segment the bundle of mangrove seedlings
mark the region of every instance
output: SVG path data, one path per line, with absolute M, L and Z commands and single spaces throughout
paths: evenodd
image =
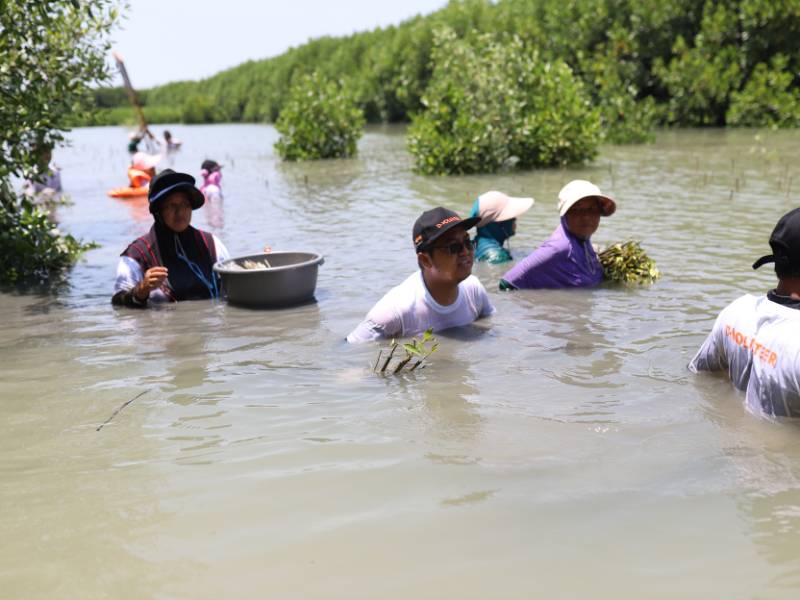
M 604 271 L 604 278 L 609 281 L 615 282 L 644 284 L 653 282 L 660 277 L 660 273 L 656 266 L 655 261 L 648 257 L 638 242 L 631 240 L 610 245 L 600 252 L 598 256 Z
M 438 343 L 433 336 L 432 329 L 428 328 L 420 339 L 412 338 L 410 342 L 398 344 L 393 338 L 384 358 L 384 350 L 380 350 L 373 367 L 373 371 L 380 374 L 398 374 L 404 369 L 408 372 L 412 372 L 419 368 L 424 368 L 423 362 L 438 349 Z M 395 354 L 399 347 L 403 353 L 395 359 Z M 394 358 L 396 363 L 391 364 Z

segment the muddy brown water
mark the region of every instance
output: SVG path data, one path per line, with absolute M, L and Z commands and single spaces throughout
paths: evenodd
M 777 218 L 800 200 L 800 136 L 795 132 L 695 130 L 662 132 L 651 146 L 606 147 L 587 168 L 430 179 L 413 174 L 400 127 L 373 128 L 362 138 L 357 159 L 281 165 L 271 149 L 277 133 L 270 126 L 173 126 L 185 148 L 164 163 L 197 175 L 204 157 L 224 163 L 224 204 L 195 212 L 195 224 L 216 231 L 236 257 L 260 252 L 261 246 L 323 253 L 315 304 L 279 311 L 254 311 L 211 302 L 192 302 L 151 311 L 113 310 L 109 303 L 118 253 L 151 222 L 144 203 L 108 199 L 105 190 L 125 183 L 126 133 L 122 128 L 78 129 L 71 134 L 72 146 L 55 152 L 73 206 L 58 209 L 63 229 L 102 244 L 75 267 L 61 295 L 0 293 L 0 453 L 0 596 L 10 598 L 418 598 L 643 597 L 796 598 L 800 588 L 800 430 L 792 424 L 763 422 L 745 413 L 742 397 L 724 378 L 692 375 L 684 368 L 723 306 L 745 292 L 765 292 L 775 281 L 768 269 L 752 272 Z M 499 310 L 491 321 L 445 335 L 428 368 L 410 376 L 380 379 L 369 371 L 378 346 L 348 347 L 342 340 L 377 299 L 416 268 L 409 232 L 418 212 L 441 203 L 466 214 L 477 195 L 492 188 L 536 198 L 536 206 L 521 218 L 511 247 L 518 257 L 533 249 L 557 224 L 556 193 L 572 178 L 588 178 L 618 199 L 618 213 L 603 222 L 593 241 L 601 245 L 631 237 L 641 240 L 665 276 L 646 288 L 499 293 L 496 284 L 504 268 L 479 265 L 475 269 Z M 116 408 L 145 391 L 98 432 Z

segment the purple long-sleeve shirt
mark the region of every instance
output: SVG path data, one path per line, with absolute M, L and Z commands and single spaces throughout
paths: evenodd
M 517 289 L 534 288 L 588 287 L 599 284 L 603 278 L 603 270 L 598 258 L 589 240 L 581 240 L 568 231 L 564 216 L 560 224 L 547 240 L 537 249 L 510 269 L 502 278 Z

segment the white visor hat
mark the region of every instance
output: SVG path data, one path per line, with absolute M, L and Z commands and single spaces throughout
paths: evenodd
M 596 197 L 600 202 L 602 212 L 602 216 L 610 216 L 616 211 L 616 202 L 611 198 L 603 194 L 597 186 L 586 180 L 573 180 L 563 187 L 558 195 L 558 208 L 560 216 L 563 217 L 574 204 L 587 197 Z
M 534 198 L 511 197 L 499 191 L 489 191 L 478 197 L 478 216 L 482 219 L 478 222 L 477 227 L 483 227 L 493 222 L 500 222 L 516 218 L 531 208 L 534 203 Z

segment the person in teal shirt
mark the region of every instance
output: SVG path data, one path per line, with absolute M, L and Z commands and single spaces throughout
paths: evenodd
M 481 218 L 477 225 L 477 234 L 475 240 L 475 260 L 497 264 L 512 260 L 512 256 L 504 244 L 516 231 L 516 218 L 528 210 L 534 203 L 534 198 L 523 198 L 511 197 L 499 191 L 490 191 L 481 195 L 473 205 L 471 216 Z

